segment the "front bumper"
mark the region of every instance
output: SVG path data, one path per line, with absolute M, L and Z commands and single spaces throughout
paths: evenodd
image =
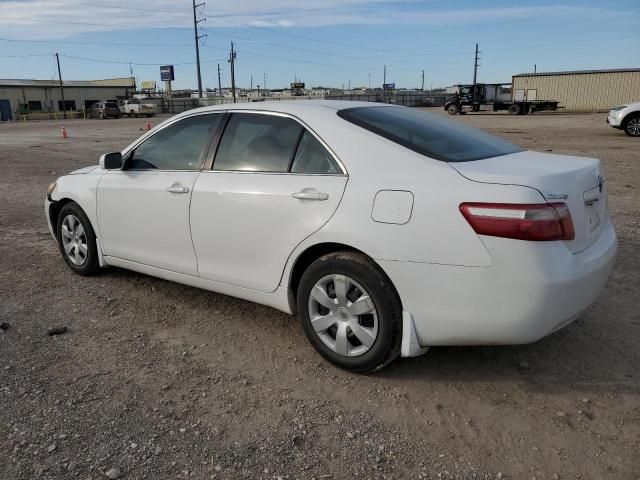
M 56 241 L 57 243 L 57 239 L 52 223 L 51 225 L 50 210 L 51 206 L 54 202 L 47 196 L 44 203 L 45 216 L 47 223 L 49 231 L 53 237 Z
M 613 112 L 610 112 L 607 118 L 607 122 L 611 127 L 619 129 L 623 127 L 621 127 L 621 122 L 618 117 L 619 116 L 611 113 Z
M 523 344 L 534 342 L 569 324 L 594 302 L 604 287 L 614 263 L 617 246 L 616 234 L 609 218 L 596 242 L 583 252 L 574 255 L 560 242 L 525 242 L 489 237 L 482 237 L 493 257 L 494 263 L 491 267 L 471 267 L 417 263 L 384 261 L 379 262 L 394 283 L 400 295 L 404 310 L 412 314 L 419 346 Z

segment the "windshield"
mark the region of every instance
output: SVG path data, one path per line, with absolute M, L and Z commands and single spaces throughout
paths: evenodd
M 338 115 L 342 118 L 400 145 L 433 159 L 449 162 L 465 162 L 500 156 L 523 151 L 520 147 L 478 130 L 430 113 L 406 107 L 357 107 L 339 111 Z

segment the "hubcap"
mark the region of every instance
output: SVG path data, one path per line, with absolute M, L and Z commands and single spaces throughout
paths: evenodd
M 354 357 L 366 353 L 375 343 L 378 333 L 378 315 L 374 302 L 365 289 L 358 283 L 348 276 L 335 274 L 326 276 L 319 280 L 314 286 L 309 296 L 308 309 L 312 327 L 324 344 L 333 351 L 341 355 Z
M 635 119 L 631 119 L 628 123 L 627 128 L 630 134 L 636 136 L 640 135 L 640 118 L 633 118 Z
M 61 236 L 64 250 L 68 259 L 76 266 L 80 266 L 84 264 L 87 258 L 88 250 L 86 233 L 80 221 L 76 216 L 69 214 L 63 220 L 61 228 Z

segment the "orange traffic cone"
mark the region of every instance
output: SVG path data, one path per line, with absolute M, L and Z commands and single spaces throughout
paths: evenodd
M 68 137 L 68 135 L 65 127 L 63 125 L 62 127 L 62 137 L 63 139 L 67 139 Z
M 152 126 L 150 121 L 148 118 L 146 125 L 146 130 L 151 130 L 152 128 Z

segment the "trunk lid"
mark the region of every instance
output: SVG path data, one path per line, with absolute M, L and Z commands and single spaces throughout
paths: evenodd
M 548 203 L 562 202 L 567 204 L 573 221 L 575 232 L 574 240 L 564 242 L 572 252 L 577 253 L 587 248 L 596 241 L 601 231 L 606 217 L 607 201 L 606 183 L 601 173 L 601 162 L 597 159 L 525 151 L 512 154 L 475 161 L 450 163 L 453 168 L 466 178 L 476 182 L 526 186 L 538 190 Z

